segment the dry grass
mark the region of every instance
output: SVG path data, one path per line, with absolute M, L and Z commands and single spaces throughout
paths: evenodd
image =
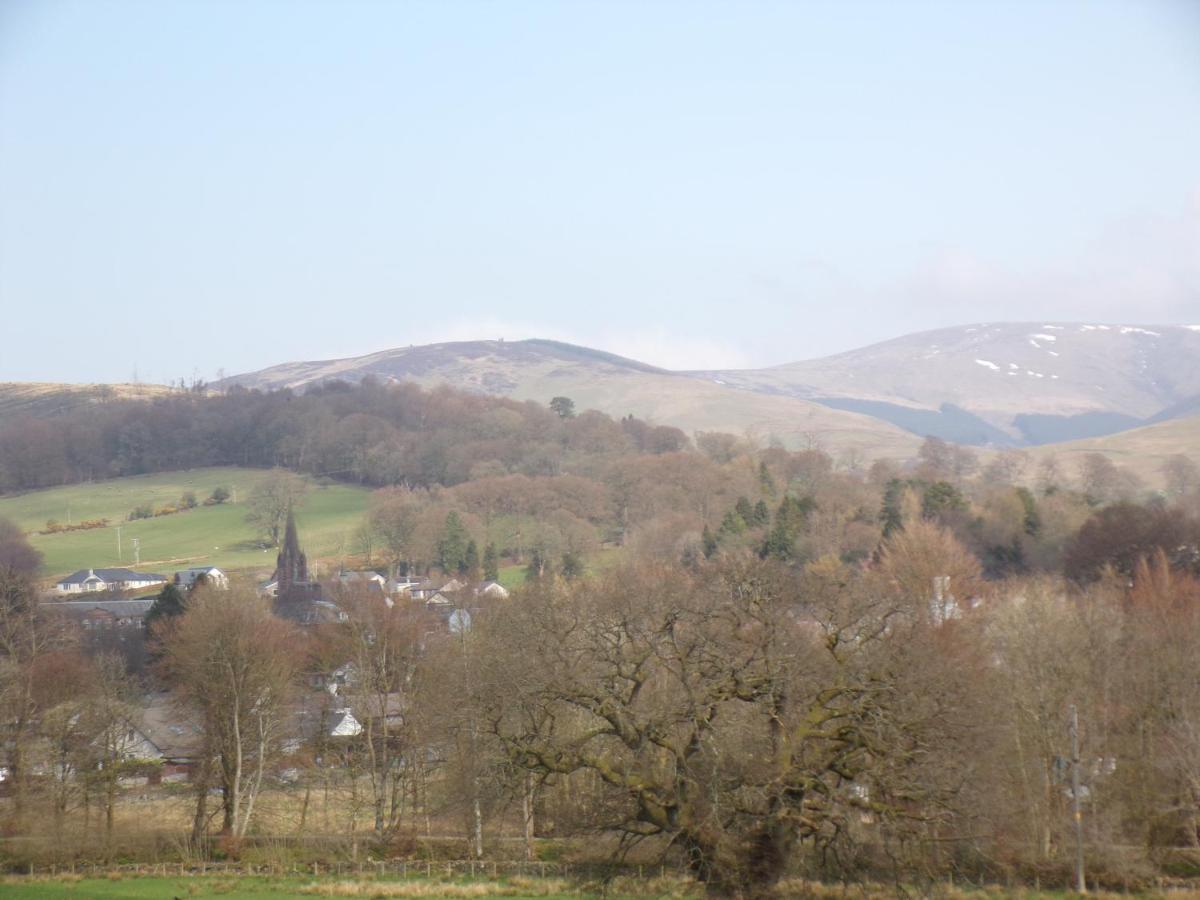
M 444 897 L 457 898 L 519 896 L 523 897 L 560 895 L 573 892 L 568 882 L 555 879 L 539 880 L 515 879 L 507 882 L 444 882 L 421 880 L 394 882 L 349 880 L 323 883 L 317 882 L 299 888 L 299 893 L 316 896 L 388 898 L 393 897 Z

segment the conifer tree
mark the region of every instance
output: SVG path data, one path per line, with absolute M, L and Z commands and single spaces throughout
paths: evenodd
M 464 572 L 469 536 L 457 512 L 451 511 L 446 518 L 442 537 L 438 544 L 438 563 L 443 572 Z
M 488 543 L 485 548 L 482 560 L 483 576 L 483 580 L 493 581 L 497 581 L 499 577 L 498 560 L 497 551 L 494 543 Z
M 463 560 L 460 566 L 459 573 L 464 575 L 477 572 L 479 568 L 479 555 L 477 545 L 475 541 L 472 539 L 468 541 L 464 554 Z

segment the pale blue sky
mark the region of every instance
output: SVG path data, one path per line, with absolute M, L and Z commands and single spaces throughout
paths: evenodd
M 294 359 L 336 357 L 438 339 L 555 336 L 674 366 L 765 365 L 820 355 L 922 328 L 1001 318 L 1200 323 L 1200 0 L 941 2 L 397 2 L 0 0 L 0 380 L 111 380 L 210 377 Z

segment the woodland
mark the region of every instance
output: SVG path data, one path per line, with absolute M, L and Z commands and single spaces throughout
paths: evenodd
M 357 543 L 358 564 L 387 573 L 492 578 L 500 563 L 525 567 L 525 583 L 508 597 L 468 598 L 470 629 L 440 628 L 425 606 L 346 589 L 335 596 L 344 620 L 304 629 L 275 617 L 249 581 L 160 596 L 139 666 L 62 624 L 37 603 L 38 558 L 18 528 L 0 523 L 0 721 L 7 774 L 0 809 L 9 859 L 130 852 L 139 824 L 129 779 L 150 764 L 129 758 L 123 741 L 153 695 L 166 695 L 197 743 L 188 782 L 171 786 L 176 815 L 154 833 L 174 835 L 171 852 L 230 857 L 253 853 L 256 837 L 320 835 L 386 859 L 428 853 L 439 835 L 460 856 L 478 859 L 565 854 L 577 859 L 653 860 L 685 870 L 715 895 L 765 896 L 790 877 L 842 880 L 943 879 L 1067 886 L 1081 851 L 1093 884 L 1133 888 L 1200 873 L 1200 467 L 1184 454 L 1166 462 L 1163 491 L 1152 491 L 1099 453 L 1068 466 L 1013 451 L 981 453 L 928 438 L 915 462 L 836 460 L 817 447 L 795 451 L 733 435 L 683 432 L 626 417 L 367 381 L 292 392 L 187 392 L 151 401 L 119 401 L 0 425 L 0 486 L 9 491 L 197 466 L 246 464 L 375 487 Z M 342 738 L 316 726 L 345 709 L 355 710 L 362 732 Z

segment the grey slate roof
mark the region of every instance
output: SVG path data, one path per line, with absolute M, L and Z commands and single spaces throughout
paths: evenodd
M 95 569 L 81 569 L 60 580 L 57 584 L 81 584 L 88 580 L 93 574 L 105 582 L 150 581 L 156 580 L 166 582 L 166 577 L 156 574 L 139 573 L 126 568 L 97 568 Z
M 121 617 L 143 617 L 153 605 L 155 598 L 107 600 L 53 601 L 42 604 L 42 609 L 75 614 L 84 614 L 95 609 L 100 609 L 113 615 Z

